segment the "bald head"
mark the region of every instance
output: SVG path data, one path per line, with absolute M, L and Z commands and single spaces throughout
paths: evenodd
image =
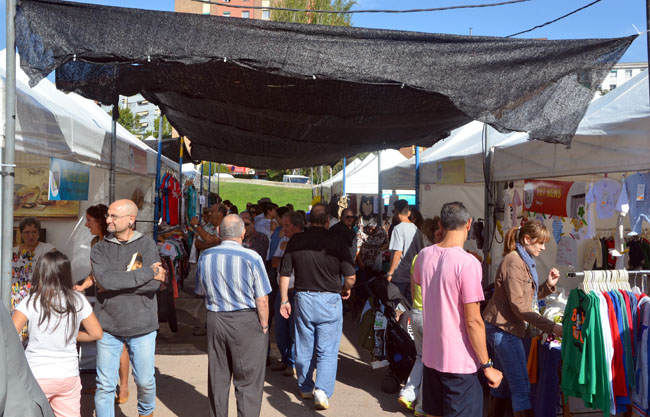
M 126 199 L 114 201 L 109 207 L 106 220 L 107 224 L 107 228 L 109 232 L 114 234 L 118 239 L 125 240 L 130 238 L 135 221 L 138 213 L 138 209 L 136 205 L 133 201 Z
M 243 238 L 244 230 L 244 223 L 242 219 L 239 215 L 235 214 L 230 214 L 225 217 L 222 221 L 219 227 L 219 234 L 222 240 L 237 240 Z
M 137 218 L 138 210 L 137 206 L 132 200 L 126 199 L 120 199 L 122 200 L 117 200 L 110 205 L 109 210 L 112 208 L 121 213 L 118 214 L 136 216 Z

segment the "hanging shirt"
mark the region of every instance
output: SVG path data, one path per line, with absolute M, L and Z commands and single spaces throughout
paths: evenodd
M 599 218 L 604 219 L 611 218 L 614 214 L 621 190 L 621 185 L 618 181 L 607 178 L 605 178 L 591 185 L 591 186 L 586 196 L 585 201 L 587 204 L 596 203 L 596 212 Z
M 614 355 L 611 368 L 613 381 L 614 393 L 616 397 L 627 395 L 627 387 L 625 381 L 625 369 L 623 365 L 623 347 L 620 334 L 615 306 L 609 293 L 606 292 L 602 294 L 604 296 L 608 306 L 608 314 L 614 350 Z
M 630 218 L 631 232 L 627 235 L 637 235 L 641 233 L 643 220 L 650 223 L 650 174 L 646 173 L 636 173 L 627 177 L 624 182 L 625 184 L 621 191 L 616 207 L 622 214 L 629 214 Z
M 635 411 L 642 415 L 647 415 L 647 411 L 649 406 L 648 401 L 649 379 L 649 375 L 650 370 L 648 366 L 648 335 L 650 324 L 650 298 L 644 296 L 638 304 L 641 305 L 639 330 L 637 333 L 637 359 L 635 362 L 635 374 L 639 376 L 637 383 L 636 389 L 632 391 L 632 404 Z
M 593 292 L 598 297 L 601 323 L 602 328 L 606 362 L 607 362 L 605 369 L 608 377 L 610 393 L 609 397 L 610 401 L 610 407 L 609 414 L 616 414 L 616 406 L 613 383 L 612 364 L 614 353 L 614 348 L 608 312 L 608 305 L 603 293 Z
M 607 370 L 608 365 L 606 357 L 599 306 L 600 302 L 597 296 L 575 288 L 570 293 L 563 319 L 562 368 L 562 376 L 561 387 L 565 396 L 572 396 L 583 399 L 585 406 L 602 410 L 608 413 L 610 409 L 610 385 Z

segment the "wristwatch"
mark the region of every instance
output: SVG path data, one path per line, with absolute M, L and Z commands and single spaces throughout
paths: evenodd
M 482 370 L 486 370 L 484 369 L 490 368 L 494 366 L 492 359 L 488 359 L 488 363 L 487 361 L 486 363 L 481 365 L 480 368 Z
M 192 225 L 190 226 L 194 229 L 192 230 L 197 230 L 199 226 L 199 224 L 194 224 L 196 225 Z

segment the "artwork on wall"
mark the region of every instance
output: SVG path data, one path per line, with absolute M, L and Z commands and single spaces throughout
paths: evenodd
M 78 217 L 79 211 L 79 201 L 52 201 L 48 200 L 50 164 L 39 164 L 19 167 L 15 168 L 14 201 L 14 217 L 19 217 L 34 216 L 40 218 L 74 218 Z

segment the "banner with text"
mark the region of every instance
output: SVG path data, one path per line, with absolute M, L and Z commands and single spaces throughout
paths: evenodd
M 52 201 L 69 201 L 88 200 L 90 168 L 89 166 L 52 157 L 50 161 L 49 184 L 49 193 L 48 198 Z
M 586 184 L 582 182 L 543 180 L 526 180 L 524 183 L 524 209 L 528 211 L 563 217 L 569 217 L 581 219 L 585 217 L 585 204 Z

